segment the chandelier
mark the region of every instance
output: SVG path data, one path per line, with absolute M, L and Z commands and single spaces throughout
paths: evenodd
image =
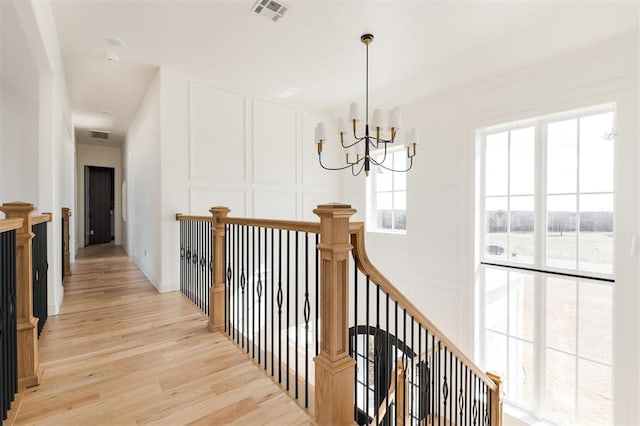
M 338 131 L 342 148 L 352 150 L 345 155 L 346 165 L 339 167 L 328 167 L 323 164 L 322 158 L 323 144 L 328 141 L 325 123 L 319 123 L 315 129 L 314 143 L 316 143 L 320 166 L 326 170 L 344 170 L 350 168 L 353 176 L 358 176 L 364 169 L 365 177 L 369 175 L 370 167 L 374 165 L 393 172 L 408 172 L 412 167 L 418 141 L 417 129 L 411 129 L 406 139 L 406 152 L 409 163 L 404 169 L 397 169 L 388 165 L 387 145 L 398 142 L 401 122 L 400 110 L 396 107 L 391 110 L 388 117 L 388 125 L 385 129 L 385 118 L 382 109 L 375 109 L 370 123 L 369 120 L 369 60 L 368 49 L 374 37 L 372 34 L 362 34 L 361 41 L 366 47 L 366 90 L 364 135 L 358 137 L 359 106 L 355 101 L 351 104 L 348 121 L 352 123 L 351 130 L 342 118 L 338 120 Z M 353 141 L 345 143 L 345 136 L 349 133 L 353 133 Z M 375 151 L 375 155 L 372 155 L 371 150 Z M 363 145 L 364 154 L 361 149 Z

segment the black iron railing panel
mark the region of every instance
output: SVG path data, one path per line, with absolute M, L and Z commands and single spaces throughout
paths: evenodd
M 188 219 L 180 221 L 180 291 L 188 298 L 204 313 L 209 315 L 209 295 L 212 284 L 213 269 L 212 246 L 212 222 L 206 220 Z
M 32 241 L 32 262 L 33 308 L 33 316 L 38 318 L 37 334 L 39 339 L 48 317 L 48 269 L 47 246 L 47 222 L 43 222 L 32 226 L 32 231 L 35 235 Z
M 0 232 L 0 409 L 1 419 L 5 420 L 18 387 L 17 368 L 17 350 L 16 295 L 16 231 Z
M 315 233 L 237 224 L 225 224 L 225 231 L 225 315 L 225 332 L 296 399 L 300 399 L 305 407 L 309 407 L 309 388 L 314 384 L 314 365 L 312 360 L 319 352 L 318 328 L 319 310 L 318 296 L 319 292 L 319 253 L 316 247 L 319 241 L 319 235 Z
M 358 270 L 358 265 L 354 259 L 350 299 L 352 308 L 350 314 L 350 354 L 356 361 L 356 371 L 354 377 L 354 419 L 359 424 L 405 425 L 444 424 L 487 426 L 491 424 L 491 392 L 487 385 L 466 365 L 430 330 L 424 327 L 411 313 L 395 300 L 384 289 Z

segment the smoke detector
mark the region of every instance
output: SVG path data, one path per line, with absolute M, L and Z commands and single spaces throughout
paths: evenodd
M 97 130 L 90 129 L 89 132 L 89 136 L 96 139 L 105 140 L 109 139 L 110 133 L 109 131 Z
M 280 19 L 289 8 L 280 2 L 273 0 L 257 0 L 255 4 L 252 6 L 251 10 L 256 13 L 264 16 L 272 20 L 272 21 L 276 21 Z

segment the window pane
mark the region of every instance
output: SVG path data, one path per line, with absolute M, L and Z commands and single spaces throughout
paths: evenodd
M 549 194 L 568 193 L 575 193 L 577 190 L 576 173 L 577 175 L 577 119 L 563 121 L 549 124 L 547 128 L 547 190 Z
M 576 210 L 576 196 L 547 196 L 547 234 L 546 261 L 547 265 L 557 267 L 569 269 L 576 269 L 577 244 L 576 223 L 577 219 Z
M 605 366 L 589 361 L 580 359 L 578 364 L 579 374 L 578 378 L 579 382 L 578 399 L 578 420 L 581 424 L 596 425 L 602 425 L 613 424 L 612 411 L 612 371 L 611 367 Z
M 386 193 L 380 193 L 376 194 L 377 200 L 376 206 L 377 210 L 377 227 L 383 229 L 392 229 L 392 217 L 393 213 L 392 206 L 392 192 Z
M 545 395 L 544 399 L 546 417 L 562 424 L 568 424 L 573 420 L 575 413 L 575 395 L 576 385 L 575 381 L 576 367 L 576 360 L 574 356 L 564 354 L 548 348 L 545 352 L 546 356 L 545 387 Z
M 406 191 L 399 191 L 394 193 L 394 229 L 402 230 L 406 229 Z
M 485 258 L 490 259 L 494 259 L 507 260 L 507 225 L 508 221 L 507 214 L 507 197 L 493 197 L 485 199 Z
M 563 279 L 552 277 L 547 277 L 546 282 L 546 346 L 550 347 L 571 353 L 576 353 L 576 282 L 571 280 Z
M 583 357 L 609 364 L 613 363 L 612 362 L 612 286 L 605 284 L 601 284 L 585 281 L 580 281 L 579 288 L 579 354 Z
M 614 186 L 613 182 L 614 176 L 613 170 L 614 162 L 613 156 L 614 152 L 614 144 L 613 140 L 608 140 L 603 137 L 609 134 L 613 131 L 614 124 L 613 121 L 613 112 L 609 112 L 604 114 L 600 114 L 582 118 L 580 120 L 580 192 L 613 192 Z
M 510 272 L 509 275 L 509 335 L 522 338 L 532 342 L 534 338 L 534 279 L 533 274 Z
M 508 169 L 508 132 L 504 132 L 496 134 L 487 135 L 486 139 L 485 174 L 485 195 L 507 195 Z
M 534 258 L 534 224 L 535 220 L 534 207 L 534 197 L 530 196 L 524 196 L 520 197 L 511 197 L 510 202 L 510 232 L 509 237 L 510 241 L 509 248 L 509 259 L 514 262 L 533 264 Z
M 529 195 L 534 193 L 534 166 L 535 154 L 534 150 L 535 130 L 533 126 L 527 128 L 511 131 L 510 152 L 510 194 L 515 195 Z
M 519 339 L 509 338 L 509 370 L 507 378 L 509 384 L 508 389 L 508 396 L 510 400 L 525 408 L 532 408 L 534 400 L 534 376 L 533 344 L 520 341 Z
M 502 377 L 506 377 L 507 367 L 507 337 L 490 331 L 485 331 L 485 367 L 487 371 L 495 371 Z
M 613 194 L 597 194 L 593 195 L 580 195 L 580 213 L 579 270 L 607 273 L 613 273 Z
M 377 192 L 382 191 L 390 191 L 393 189 L 392 184 L 392 172 L 377 166 L 373 166 L 375 175 L 375 187 Z
M 507 333 L 507 283 L 508 275 L 507 271 L 500 269 L 485 267 L 485 328 L 490 329 L 504 333 Z

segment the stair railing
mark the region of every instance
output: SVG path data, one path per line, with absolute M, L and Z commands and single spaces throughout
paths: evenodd
M 37 328 L 37 336 L 40 337 L 48 317 L 48 268 L 49 270 L 47 247 L 47 223 L 52 221 L 52 216 L 49 212 L 32 218 L 32 229 L 34 236 L 32 243 L 32 276 L 33 290 L 32 294 L 33 316 L 38 319 Z
M 461 351 L 371 264 L 364 248 L 364 223 L 349 223 L 355 209 L 343 204 L 318 205 L 314 211 L 321 223 L 237 218 L 228 217 L 230 210 L 224 206 L 210 209 L 213 218 L 176 215 L 181 224 L 189 218 L 212 224 L 212 274 L 207 284 L 209 295 L 209 329 L 225 333 L 278 383 L 303 407 L 312 408 L 316 425 L 374 424 L 439 424 L 502 425 L 500 378 L 483 372 Z M 181 259 L 186 259 L 187 251 L 181 232 Z
M 3 377 L 0 381 L 0 424 L 6 419 L 12 403 L 18 390 L 17 345 L 16 296 L 16 231 L 22 227 L 22 219 L 0 219 L 0 377 Z
M 502 421 L 500 380 L 497 376 L 484 373 L 369 261 L 365 248 L 365 231 L 363 223 L 352 223 L 351 228 L 351 241 L 354 266 L 352 301 L 353 311 L 352 326 L 372 331 L 363 333 L 361 338 L 356 337 L 351 341 L 352 352 L 358 360 L 358 372 L 354 375 L 356 405 L 354 414 L 359 424 L 443 424 L 500 425 Z M 362 350 L 363 344 L 367 344 L 366 350 Z M 404 343 L 401 348 L 396 342 Z
M 176 219 L 180 224 L 180 291 L 206 315 L 210 314 L 210 291 L 212 283 L 213 259 L 213 229 L 212 225 L 213 219 L 209 216 L 190 216 L 176 213 Z

